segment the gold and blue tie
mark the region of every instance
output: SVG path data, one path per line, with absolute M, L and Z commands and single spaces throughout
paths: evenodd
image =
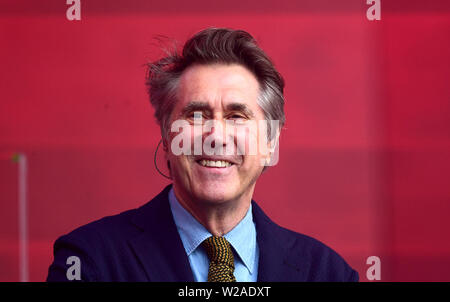
M 233 254 L 230 243 L 223 237 L 211 236 L 202 242 L 202 246 L 206 249 L 207 254 L 210 261 L 208 275 L 208 282 L 235 282 L 236 280 L 234 274 L 234 259 Z

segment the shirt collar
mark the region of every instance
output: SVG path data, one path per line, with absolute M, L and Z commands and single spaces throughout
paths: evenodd
M 178 201 L 174 193 L 173 187 L 170 189 L 169 196 L 169 201 L 174 220 L 180 235 L 183 245 L 188 256 L 190 256 L 195 249 L 206 239 L 212 235 L 209 231 L 194 218 Z M 253 272 L 255 264 L 256 242 L 256 231 L 252 215 L 252 206 L 251 204 L 245 216 L 231 231 L 224 235 L 225 236 L 251 274 Z

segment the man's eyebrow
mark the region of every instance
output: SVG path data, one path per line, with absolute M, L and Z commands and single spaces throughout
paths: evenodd
M 213 111 L 210 105 L 207 103 L 195 101 L 193 101 L 189 103 L 181 110 L 181 116 L 184 116 L 192 112 L 201 111 L 207 111 L 211 112 Z M 227 105 L 226 106 L 226 110 L 229 111 L 234 111 L 241 112 L 248 116 L 249 118 L 253 118 L 255 115 L 254 113 L 246 104 L 234 102 Z
M 185 115 L 192 112 L 199 111 L 213 111 L 208 103 L 194 101 L 189 103 L 182 109 L 181 114 L 181 115 Z
M 255 115 L 251 109 L 245 104 L 241 103 L 231 103 L 226 106 L 227 111 L 238 111 L 243 113 L 247 115 L 248 117 L 253 118 Z

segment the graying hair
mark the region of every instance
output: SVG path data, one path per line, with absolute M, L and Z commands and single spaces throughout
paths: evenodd
M 257 44 L 254 38 L 247 31 L 222 28 L 208 28 L 196 34 L 186 42 L 180 55 L 176 50 L 168 51 L 167 56 L 147 64 L 146 83 L 151 103 L 155 110 L 155 116 L 161 129 L 162 138 L 167 139 L 170 128 L 170 118 L 177 99 L 177 89 L 180 78 L 184 70 L 195 64 L 205 65 L 218 63 L 229 64 L 239 64 L 245 67 L 254 74 L 260 84 L 260 92 L 258 103 L 264 113 L 266 121 L 275 120 L 279 121 L 279 127 L 278 131 L 272 131 L 268 122 L 268 137 L 271 141 L 276 133 L 281 130 L 285 122 L 284 103 L 284 80 L 274 66 L 271 60 Z

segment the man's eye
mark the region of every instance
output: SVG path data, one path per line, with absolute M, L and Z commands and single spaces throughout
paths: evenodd
M 239 114 L 233 114 L 229 116 L 229 118 L 234 119 L 243 119 L 247 118 L 243 115 Z
M 205 118 L 204 114 L 203 114 L 199 112 L 194 112 L 187 114 L 186 118 L 187 117 L 188 119 L 192 119 L 192 120 L 196 119 Z

